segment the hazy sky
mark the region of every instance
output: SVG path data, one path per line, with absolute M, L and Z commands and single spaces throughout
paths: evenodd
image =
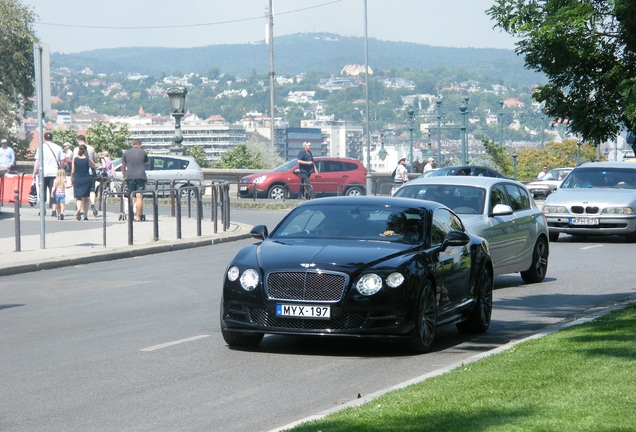
M 255 42 L 265 40 L 266 21 L 265 12 L 270 0 L 109 0 L 98 2 L 90 0 L 22 0 L 23 4 L 29 5 L 38 16 L 35 29 L 41 40 L 50 44 L 52 52 L 70 53 L 95 49 L 138 46 L 149 47 L 188 47 Z M 514 49 L 514 39 L 509 35 L 493 28 L 493 23 L 484 11 L 494 4 L 493 0 L 367 0 L 367 25 L 369 37 L 383 40 L 412 42 L 436 46 L 459 47 L 498 48 Z M 364 36 L 364 0 L 273 0 L 274 20 L 274 37 L 301 32 L 328 32 L 348 36 Z

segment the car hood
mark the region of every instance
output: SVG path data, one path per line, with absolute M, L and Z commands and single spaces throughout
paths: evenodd
M 636 190 L 630 189 L 598 188 L 566 188 L 568 189 L 559 188 L 557 192 L 549 196 L 546 200 L 545 205 L 585 205 L 610 206 L 633 205 L 636 201 Z
M 537 181 L 531 182 L 527 184 L 526 185 L 527 188 L 534 187 L 543 186 L 548 185 L 546 186 L 552 185 L 559 184 L 563 181 L 555 180 L 546 180 L 542 181 Z
M 362 267 L 371 267 L 379 263 L 396 257 L 414 246 L 395 243 L 353 240 L 313 241 L 309 243 L 305 240 L 268 240 L 261 243 L 257 253 L 260 266 L 266 270 L 281 269 L 296 269 L 301 270 L 306 268 L 349 272 Z

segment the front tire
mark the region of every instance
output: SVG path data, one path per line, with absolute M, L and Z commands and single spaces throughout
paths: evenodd
M 228 345 L 234 347 L 250 348 L 258 345 L 262 340 L 265 334 L 259 333 L 251 333 L 236 331 L 230 331 L 224 328 L 223 319 L 223 299 L 221 299 L 220 314 L 220 320 L 221 330 L 223 338 Z
M 363 194 L 363 189 L 357 186 L 355 186 L 347 189 L 345 193 L 346 196 L 362 196 Z
M 491 272 L 489 268 L 483 268 L 479 278 L 476 296 L 476 303 L 467 320 L 457 324 L 458 331 L 468 333 L 482 333 L 486 332 L 490 325 L 493 305 L 493 290 L 494 280 Z
M 411 352 L 417 354 L 430 352 L 435 339 L 437 326 L 437 312 L 436 297 L 433 285 L 430 280 L 425 280 L 423 284 L 421 293 L 416 307 L 414 328 L 411 332 L 407 341 L 407 349 Z
M 268 194 L 268 198 L 271 199 L 278 200 L 282 200 L 286 198 L 287 192 L 286 188 L 282 185 L 274 185 L 269 189 Z
M 533 253 L 532 263 L 529 269 L 521 272 L 522 279 L 527 283 L 537 283 L 543 281 L 547 272 L 549 251 L 548 244 L 545 239 L 541 237 L 537 241 Z

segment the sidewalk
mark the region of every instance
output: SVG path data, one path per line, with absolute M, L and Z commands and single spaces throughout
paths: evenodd
M 221 221 L 217 221 L 217 233 L 214 232 L 214 226 L 209 214 L 205 214 L 201 226 L 201 236 L 197 238 L 196 217 L 188 218 L 185 214 L 181 220 L 181 239 L 177 238 L 176 217 L 158 215 L 158 240 L 153 240 L 153 226 L 152 215 L 148 215 L 145 222 L 132 222 L 133 244 L 129 245 L 129 221 L 119 221 L 119 212 L 107 212 L 105 236 L 102 212 L 96 218 L 90 214 L 88 221 L 76 221 L 74 210 L 66 210 L 65 215 L 66 219 L 62 222 L 51 216 L 51 210 L 47 209 L 45 220 L 44 248 L 42 248 L 42 238 L 40 234 L 40 220 L 37 207 L 33 208 L 27 206 L 20 209 L 20 252 L 16 251 L 15 219 L 13 205 L 6 205 L 0 209 L 0 276 L 50 269 L 172 251 L 204 246 L 250 237 L 251 226 L 235 222 L 231 222 L 228 230 L 224 232 Z

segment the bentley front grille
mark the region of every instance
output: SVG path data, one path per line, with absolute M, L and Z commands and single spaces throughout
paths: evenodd
M 342 298 L 348 278 L 344 274 L 307 271 L 309 272 L 273 272 L 268 275 L 266 279 L 266 292 L 269 299 L 280 300 L 291 300 L 321 302 L 337 302 Z

